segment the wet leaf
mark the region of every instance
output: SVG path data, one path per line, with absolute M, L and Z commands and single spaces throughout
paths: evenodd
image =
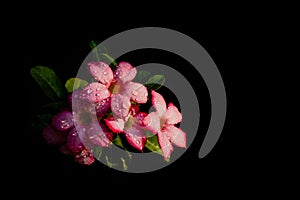
M 65 84 L 65 87 L 69 93 L 73 91 L 74 90 L 84 88 L 87 84 L 88 86 L 88 82 L 82 79 L 78 78 L 71 78 L 67 80 Z
M 157 90 L 162 87 L 165 81 L 165 77 L 162 75 L 155 75 L 151 77 L 146 81 L 145 86 L 149 89 Z
M 45 95 L 49 97 L 52 101 L 56 101 L 60 99 L 62 99 L 66 97 L 66 90 L 63 85 L 61 81 L 53 70 L 47 67 L 43 66 L 37 66 L 30 69 L 30 71 L 31 75 L 33 78 L 40 86 Z

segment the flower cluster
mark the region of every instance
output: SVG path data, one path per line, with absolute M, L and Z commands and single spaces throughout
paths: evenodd
M 51 122 L 43 128 L 43 135 L 47 143 L 59 145 L 61 152 L 73 156 L 75 161 L 80 163 L 89 165 L 93 163 L 95 159 L 90 149 L 95 146 L 102 148 L 108 148 L 113 144 L 114 138 L 121 135 L 126 139 L 126 143 L 133 149 L 142 153 L 147 146 L 147 139 L 151 136 L 156 136 L 162 156 L 167 160 L 171 156 L 174 146 L 186 148 L 186 133 L 177 126 L 182 120 L 182 115 L 176 106 L 171 103 L 167 105 L 163 96 L 155 90 L 147 88 L 144 84 L 133 81 L 137 74 L 137 69 L 127 62 L 122 62 L 118 63 L 114 71 L 109 65 L 101 61 L 91 62 L 87 64 L 87 71 L 93 77 L 93 81 L 87 83 L 82 87 L 74 88 L 68 95 L 68 106 L 65 107 L 51 118 Z M 140 105 L 150 102 L 156 111 L 148 113 L 140 110 Z

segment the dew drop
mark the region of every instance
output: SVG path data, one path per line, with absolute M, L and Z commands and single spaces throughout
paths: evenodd
M 122 110 L 120 109 L 119 108 L 118 113 L 121 113 Z
M 140 141 L 138 140 L 136 140 L 136 144 L 140 144 Z
M 108 73 L 105 71 L 104 70 L 103 75 L 106 75 Z
M 127 106 L 124 102 L 122 105 L 122 106 L 124 109 L 128 107 Z
M 88 89 L 87 92 L 88 94 L 92 93 L 92 89 Z
M 96 91 L 100 91 L 100 88 L 96 88 Z
M 99 97 L 101 95 L 99 93 L 95 93 L 97 94 L 95 95 Z
M 135 96 L 139 95 L 138 94 L 138 92 L 134 90 L 133 89 L 132 94 Z
M 97 70 L 95 70 L 92 72 L 96 74 L 97 72 Z

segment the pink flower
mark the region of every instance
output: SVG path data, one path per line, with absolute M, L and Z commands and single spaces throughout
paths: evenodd
M 111 98 L 111 109 L 113 113 L 115 118 L 123 119 L 127 117 L 131 105 L 130 100 L 131 100 L 137 103 L 146 103 L 148 95 L 147 88 L 143 85 L 139 83 L 131 82 L 135 77 L 137 73 L 136 68 L 132 67 L 130 63 L 124 62 L 120 62 L 116 68 L 116 69 L 113 73 L 111 69 L 106 63 L 102 62 L 90 62 L 88 65 L 88 69 L 92 76 L 98 81 L 90 84 L 84 88 L 85 92 L 84 98 L 88 99 L 91 102 L 95 103 L 107 98 L 110 96 Z
M 142 122 L 144 118 L 147 114 L 142 112 L 140 112 L 134 116 L 129 114 L 126 120 L 122 119 L 114 119 L 114 117 L 111 117 L 107 119 L 105 119 L 105 121 L 107 125 L 113 132 L 118 133 L 124 133 L 125 136 L 128 143 L 133 147 L 141 151 L 143 151 L 144 147 L 146 143 L 146 136 L 144 135 L 143 130 L 144 126 Z
M 147 129 L 151 130 L 154 134 L 158 134 L 158 139 L 164 158 L 167 159 L 171 154 L 174 149 L 173 148 L 172 143 L 179 147 L 186 148 L 186 134 L 179 128 L 173 125 L 182 122 L 182 115 L 178 110 L 176 106 L 171 103 L 168 104 L 168 107 L 166 107 L 166 103 L 163 97 L 158 93 L 153 90 L 151 91 L 152 99 L 152 103 L 157 112 L 150 112 L 144 119 L 143 122 Z

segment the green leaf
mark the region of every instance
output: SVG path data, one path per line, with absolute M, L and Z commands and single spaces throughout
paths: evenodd
M 165 81 L 165 77 L 162 75 L 155 75 L 151 77 L 146 81 L 145 86 L 149 89 L 157 90 L 161 87 L 162 87 Z
M 139 70 L 134 80 L 134 82 L 142 83 L 142 84 L 146 83 L 147 77 L 148 79 L 151 74 L 150 72 L 143 70 Z
M 107 155 L 105 157 L 107 165 L 111 168 L 118 165 L 118 163 L 114 163 L 110 161 Z
M 106 63 L 112 63 L 115 68 L 117 66 L 117 62 L 109 55 L 107 50 L 104 46 L 100 44 L 100 45 L 94 40 L 93 39 L 90 43 L 90 46 L 92 50 L 93 56 L 97 61 L 102 61 Z
M 117 135 L 112 142 L 114 144 L 118 146 L 123 149 L 125 149 L 125 148 L 122 142 L 120 137 Z
M 123 170 L 126 170 L 124 171 L 128 170 L 128 165 L 126 164 L 126 160 L 122 157 L 120 158 L 122 162 Z
M 65 87 L 69 93 L 73 91 L 74 90 L 84 88 L 87 84 L 88 86 L 88 82 L 82 79 L 78 78 L 71 78 L 67 80 L 65 84 Z
M 117 66 L 117 62 L 109 55 L 106 53 L 102 53 L 99 55 L 103 58 L 101 60 L 105 62 L 106 59 L 109 61 L 105 63 L 112 63 L 115 68 Z
M 91 150 L 91 152 L 96 159 L 99 160 L 100 160 L 102 153 L 102 148 L 100 146 L 96 146 L 96 144 Z
M 162 155 L 162 152 L 158 142 L 158 138 L 157 135 L 153 135 L 155 136 L 147 137 L 147 140 L 145 146 L 147 149 L 151 151 L 159 154 Z
M 33 77 L 35 81 L 39 84 L 46 96 L 48 96 L 52 101 L 56 101 L 60 99 L 65 98 L 66 94 L 66 91 L 61 81 L 52 69 L 42 66 L 37 66 L 30 69 L 31 76 Z

